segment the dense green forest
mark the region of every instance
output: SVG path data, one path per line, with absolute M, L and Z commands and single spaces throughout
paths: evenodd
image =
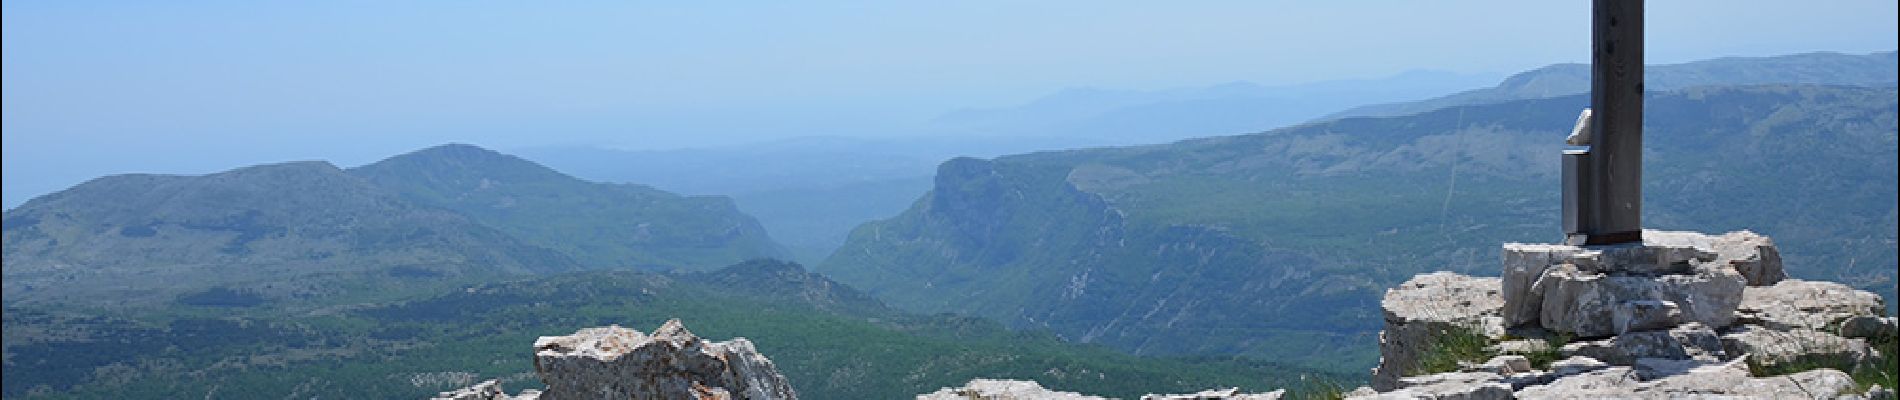
M 1014 331 L 987 320 L 946 315 L 924 316 L 895 312 L 869 297 L 782 261 L 754 261 L 711 272 L 678 274 L 616 271 L 581 272 L 475 286 L 396 301 L 326 306 L 256 302 L 236 291 L 217 289 L 130 313 L 12 306 L 5 310 L 7 369 L 5 397 L 146 398 L 220 397 L 419 398 L 484 379 L 500 378 L 512 390 L 540 386 L 532 372 L 532 344 L 538 336 L 568 334 L 580 328 L 616 324 L 649 331 L 668 318 L 682 318 L 695 333 L 710 339 L 748 337 L 778 365 L 801 395 L 810 398 L 902 398 L 982 377 L 1034 379 L 1049 387 L 1125 396 L 1154 392 L 1189 392 L 1215 386 L 1237 386 L 1258 390 L 1295 386 L 1303 379 L 1354 383 L 1360 376 L 1309 372 L 1292 366 L 1235 358 L 1161 358 L 1132 356 L 1103 347 L 1066 343 L 1047 333 Z

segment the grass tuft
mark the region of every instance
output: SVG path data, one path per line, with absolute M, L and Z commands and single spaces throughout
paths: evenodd
M 1484 362 L 1494 355 L 1488 348 L 1493 344 L 1491 339 L 1472 327 L 1451 327 L 1437 332 L 1432 336 L 1428 346 L 1418 357 L 1418 368 L 1411 375 L 1423 375 L 1458 371 L 1466 363 L 1475 363 Z

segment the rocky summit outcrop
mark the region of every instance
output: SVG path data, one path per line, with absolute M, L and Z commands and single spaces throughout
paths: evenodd
M 1507 328 L 1535 323 L 1550 330 L 1591 337 L 1662 328 L 1686 322 L 1698 322 L 1714 328 L 1726 327 L 1735 320 L 1735 309 L 1740 305 L 1744 286 L 1772 285 L 1786 278 L 1777 249 L 1767 237 L 1744 231 L 1715 236 L 1686 232 L 1646 230 L 1641 243 L 1589 247 L 1543 244 L 1504 244 L 1502 284 L 1504 305 L 1501 313 Z
M 547 387 L 544 391 L 530 391 L 511 397 L 502 392 L 494 380 L 456 391 L 442 393 L 437 399 L 474 399 L 549 400 L 610 398 L 711 400 L 715 399 L 796 400 L 796 393 L 770 360 L 758 352 L 749 340 L 738 338 L 723 342 L 712 342 L 696 337 L 676 319 L 668 321 L 650 335 L 618 326 L 587 328 L 567 336 L 542 337 L 534 343 L 536 372 Z
M 1388 291 L 1382 303 L 1387 322 L 1381 337 L 1382 362 L 1373 371 L 1371 388 L 1348 394 L 1350 398 L 1446 398 L 1479 399 L 1542 398 L 1830 398 L 1858 396 L 1851 374 L 1890 367 L 1896 326 L 1878 295 L 1835 283 L 1789 279 L 1771 239 L 1748 231 L 1711 235 L 1688 232 L 1645 231 L 1643 243 L 1602 246 L 1507 244 L 1502 247 L 1502 278 L 1478 278 L 1443 272 L 1420 275 Z M 1887 396 L 1890 390 L 1867 391 L 1866 396 Z
M 1380 334 L 1381 363 L 1373 370 L 1372 385 L 1373 389 L 1388 390 L 1396 388 L 1397 379 L 1417 367 L 1417 352 L 1428 347 L 1430 338 L 1448 331 L 1458 329 L 1472 329 L 1502 334 L 1502 319 L 1497 315 L 1501 303 L 1499 279 L 1472 277 L 1446 272 L 1436 272 L 1417 276 L 1387 291 L 1381 303 L 1386 327 Z
M 917 400 L 968 400 L 972 399 L 991 400 L 1107 400 L 1108 398 L 1077 393 L 1052 390 L 1043 387 L 1035 381 L 991 379 L 975 379 L 960 387 L 942 388 L 934 392 L 918 395 Z M 1142 400 L 1278 400 L 1286 393 L 1284 389 L 1263 393 L 1243 393 L 1237 388 L 1209 390 L 1188 394 L 1148 394 L 1141 397 Z

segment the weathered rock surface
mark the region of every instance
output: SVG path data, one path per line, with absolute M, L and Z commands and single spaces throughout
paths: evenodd
M 1502 247 L 1502 290 L 1506 301 L 1500 313 L 1507 328 L 1538 322 L 1551 329 L 1590 337 L 1637 330 L 1655 329 L 1690 320 L 1716 327 L 1728 326 L 1743 285 L 1770 285 L 1786 278 L 1778 252 L 1769 238 L 1745 230 L 1717 236 L 1688 232 L 1645 230 L 1642 244 L 1591 246 L 1507 243 Z
M 1354 399 L 1468 399 L 1472 400 L 1489 399 L 1513 399 L 1513 389 L 1511 385 L 1502 381 L 1503 377 L 1497 374 L 1482 372 L 1465 372 L 1463 373 L 1451 373 L 1404 378 L 1400 389 L 1363 396 L 1347 397 Z
M 540 394 L 539 390 L 527 390 L 517 396 L 511 396 L 503 392 L 498 380 L 491 379 L 465 388 L 438 394 L 435 400 L 537 400 Z
M 1845 338 L 1825 332 L 1807 329 L 1780 331 L 1746 325 L 1721 336 L 1721 341 L 1727 351 L 1739 354 L 1748 354 L 1756 365 L 1769 367 L 1786 364 L 1845 366 L 1856 365 L 1871 356 L 1870 348 L 1864 340 Z
M 1506 375 L 1529 372 L 1533 372 L 1532 363 L 1527 357 L 1520 355 L 1500 355 L 1474 367 L 1474 371 L 1488 372 L 1502 375 Z
M 1398 388 L 1398 378 L 1418 368 L 1417 352 L 1429 345 L 1429 338 L 1449 329 L 1476 329 L 1493 336 L 1502 335 L 1502 318 L 1497 314 L 1502 306 L 1499 279 L 1471 277 L 1442 271 L 1417 276 L 1393 289 L 1388 290 L 1381 303 L 1384 312 L 1385 328 L 1380 334 L 1381 362 L 1373 371 L 1371 386 L 1374 390 L 1387 391 Z
M 1735 309 L 1742 302 L 1744 281 L 1733 269 L 1710 267 L 1705 264 L 1697 266 L 1692 274 L 1670 274 L 1652 277 L 1647 276 L 1589 273 L 1566 263 L 1549 269 L 1537 284 L 1541 292 L 1540 323 L 1543 328 L 1560 332 L 1570 332 L 1581 337 L 1598 337 L 1622 333 L 1618 329 L 1654 328 L 1676 322 L 1699 322 L 1714 328 L 1726 327 L 1735 320 Z
M 1872 340 L 1893 340 L 1896 336 L 1900 336 L 1900 321 L 1893 317 L 1881 317 L 1869 315 L 1861 315 L 1846 319 L 1841 323 L 1840 336 L 1850 338 L 1860 338 Z
M 1857 316 L 1878 316 L 1884 314 L 1885 304 L 1878 295 L 1833 282 L 1794 280 L 1786 280 L 1771 286 L 1751 288 L 1745 292 L 1737 311 L 1741 323 L 1760 325 L 1778 330 L 1801 328 L 1832 331 L 1841 322 Z
M 1773 377 L 1751 377 L 1742 361 L 1719 364 L 1707 364 L 1655 376 L 1656 379 L 1645 380 L 1635 367 L 1612 367 L 1558 379 L 1548 384 L 1528 387 L 1515 393 L 1518 398 L 1564 399 L 1638 398 L 1800 398 L 1828 399 L 1840 397 L 1853 389 L 1853 382 L 1847 374 L 1836 370 L 1820 369 Z
M 1150 394 L 1142 396 L 1141 400 L 1278 400 L 1284 396 L 1286 390 L 1282 389 L 1264 393 L 1242 393 L 1237 387 L 1228 389 L 1210 390 L 1189 394 Z
M 1745 278 L 1749 286 L 1763 286 L 1772 285 L 1788 278 L 1776 245 L 1766 236 L 1745 230 L 1727 233 L 1719 236 L 1702 234 L 1697 232 L 1644 230 L 1644 240 L 1646 244 L 1662 246 L 1686 246 L 1710 252 L 1716 256 L 1714 263 L 1731 266 Z
M 649 336 L 638 331 L 617 326 L 584 329 L 569 336 L 543 337 L 535 342 L 535 363 L 537 372 L 548 387 L 541 398 L 547 400 L 609 398 L 776 399 L 796 399 L 796 394 L 769 359 L 760 354 L 748 340 L 739 337 L 725 342 L 708 342 L 687 331 L 678 320 L 669 320 Z
M 1106 400 L 1102 397 L 1083 395 L 1078 393 L 1056 391 L 1043 388 L 1039 383 L 1032 381 L 985 379 L 974 379 L 962 387 L 952 388 L 943 388 L 934 392 L 917 396 L 918 400 L 966 400 L 973 399 L 996 400 L 1035 400 L 1039 399 L 1060 400 Z
M 1832 398 L 1848 396 L 1854 385 L 1846 371 L 1877 366 L 1884 355 L 1866 343 L 1896 335 L 1896 319 L 1883 316 L 1884 305 L 1877 295 L 1838 284 L 1788 279 L 1771 239 L 1746 231 L 1716 236 L 1686 232 L 1646 231 L 1643 244 L 1581 247 L 1539 244 L 1506 244 L 1502 255 L 1503 271 L 1496 291 L 1483 290 L 1482 279 L 1439 273 L 1421 275 L 1389 291 L 1384 302 L 1388 329 L 1381 334 L 1382 362 L 1371 381 L 1378 393 L 1353 393 L 1350 398 Z M 1447 326 L 1477 327 L 1494 341 L 1484 349 L 1493 356 L 1487 362 L 1463 361 L 1459 372 L 1404 377 Z M 1556 353 L 1569 358 L 1536 369 L 1527 360 L 1548 356 L 1557 343 Z
M 546 400 L 620 398 L 651 399 L 742 399 L 763 400 L 796 399 L 795 392 L 771 361 L 758 352 L 748 340 L 739 337 L 725 342 L 708 342 L 694 335 L 677 320 L 670 320 L 649 335 L 634 330 L 616 326 L 583 329 L 572 335 L 541 338 L 534 343 L 536 372 L 547 387 L 546 391 L 525 393 L 520 397 L 507 397 L 492 380 L 462 390 L 442 393 L 441 399 L 537 399 Z
M 1698 323 L 1692 323 L 1666 330 L 1632 332 L 1605 339 L 1566 344 L 1561 350 L 1562 354 L 1587 357 L 1613 365 L 1632 366 L 1640 359 L 1692 360 L 1712 362 L 1727 359 L 1723 341 L 1714 331 Z
M 916 396 L 920 400 L 968 400 L 972 399 L 993 400 L 1102 400 L 1106 398 L 1076 393 L 1050 390 L 1033 381 L 988 379 L 975 379 L 961 387 L 940 389 L 934 392 Z M 1141 397 L 1142 400 L 1278 400 L 1286 393 L 1283 389 L 1264 393 L 1243 393 L 1237 388 L 1208 390 L 1189 394 L 1148 394 Z

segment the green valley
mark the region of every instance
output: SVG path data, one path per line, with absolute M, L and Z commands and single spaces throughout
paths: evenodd
M 1558 234 L 1557 151 L 1585 96 L 1568 96 L 1443 109 L 1414 116 L 1333 120 L 1248 135 L 1189 140 L 1165 145 L 1044 152 L 986 160 L 959 158 L 942 164 L 931 192 L 899 217 L 863 225 L 818 271 L 909 311 L 967 313 L 1141 354 L 1238 354 L 1352 371 L 1371 363 L 1380 319 L 1375 302 L 1383 289 L 1417 273 L 1441 270 L 1495 276 L 1499 242 L 1554 240 Z M 1699 87 L 1653 94 L 1647 108 L 1646 226 L 1715 232 L 1750 228 L 1776 237 L 1794 277 L 1845 281 L 1894 299 L 1896 208 L 1896 91 L 1892 88 L 1804 85 Z

